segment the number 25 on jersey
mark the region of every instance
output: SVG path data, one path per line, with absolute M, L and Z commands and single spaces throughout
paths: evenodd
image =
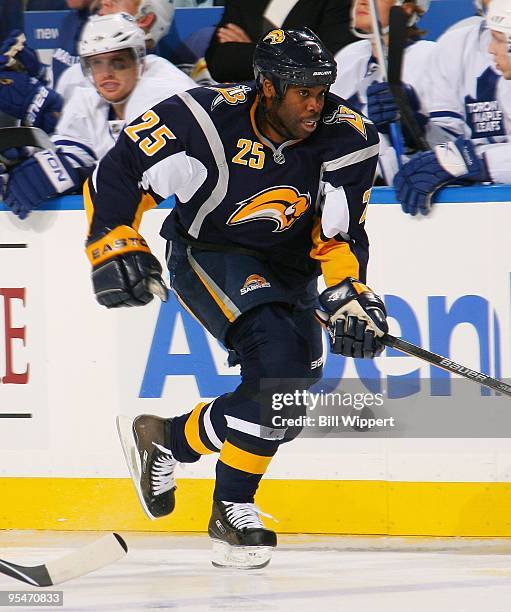
M 139 148 L 148 156 L 153 156 L 165 146 L 167 139 L 171 140 L 176 138 L 172 131 L 165 125 L 161 125 L 157 127 L 160 122 L 160 118 L 152 109 L 142 115 L 142 122 L 127 126 L 124 131 L 133 142 L 138 143 Z M 140 132 L 144 132 L 154 128 L 146 137 L 141 140 Z

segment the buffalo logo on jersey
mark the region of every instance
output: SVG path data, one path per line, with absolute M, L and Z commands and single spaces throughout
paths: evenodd
M 339 105 L 335 111 L 324 117 L 323 122 L 326 124 L 343 123 L 347 123 L 359 133 L 367 140 L 367 135 L 365 123 L 366 120 L 359 114 L 344 105 Z
M 281 232 L 289 229 L 300 218 L 306 213 L 310 206 L 310 194 L 300 194 L 294 187 L 286 186 L 279 186 L 264 190 L 238 204 L 238 208 L 227 221 L 227 225 L 236 225 L 253 221 L 262 220 L 273 221 L 276 225 L 272 232 Z
M 227 88 L 213 87 L 208 88 L 219 93 L 214 99 L 211 105 L 211 110 L 213 110 L 219 105 L 224 102 L 230 105 L 236 105 L 247 101 L 247 93 L 252 89 L 246 85 L 239 85 Z
M 263 41 L 267 42 L 268 40 L 269 42 L 271 45 L 280 44 L 285 40 L 285 34 L 283 30 L 279 29 L 276 29 L 271 31 L 264 37 Z
M 252 291 L 263 288 L 268 288 L 272 285 L 263 277 L 257 274 L 253 274 L 248 276 L 244 283 L 243 287 L 240 290 L 240 294 L 244 295 Z

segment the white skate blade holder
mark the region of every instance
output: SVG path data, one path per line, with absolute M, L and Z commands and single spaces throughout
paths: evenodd
M 140 486 L 141 471 L 140 460 L 136 447 L 133 434 L 132 424 L 133 420 L 125 415 L 119 415 L 116 420 L 118 433 L 126 462 L 140 503 L 147 517 L 153 520 L 157 519 L 150 512 L 145 502 Z
M 220 540 L 212 539 L 213 552 L 212 553 L 212 564 L 216 567 L 220 568 L 251 569 L 261 569 L 268 565 L 271 559 L 275 547 L 269 546 L 234 546 Z

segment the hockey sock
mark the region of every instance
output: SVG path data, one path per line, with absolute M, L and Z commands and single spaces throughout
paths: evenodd
M 185 463 L 189 463 L 197 461 L 201 455 L 214 453 L 220 450 L 222 442 L 216 435 L 210 418 L 212 403 L 199 403 L 191 412 L 175 418 L 169 421 L 167 433 L 170 439 L 170 447 L 175 458 L 179 461 Z
M 228 436 L 223 445 L 216 468 L 216 482 L 214 494 L 214 499 L 218 501 L 230 501 L 244 503 L 252 503 L 260 481 L 278 448 L 278 441 L 257 439 L 253 436 L 237 431 L 229 431 Z
M 233 468 L 219 460 L 216 466 L 216 480 L 213 498 L 216 501 L 229 501 L 239 503 L 253 503 L 255 494 L 263 474 L 252 474 Z

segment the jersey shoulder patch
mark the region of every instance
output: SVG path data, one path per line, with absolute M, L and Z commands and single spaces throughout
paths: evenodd
M 250 85 L 244 84 L 234 84 L 236 85 L 216 86 L 211 86 L 206 88 L 217 94 L 213 96 L 210 107 L 211 111 L 220 106 L 226 105 L 233 106 L 246 103 L 249 99 L 249 94 L 254 89 Z
M 368 120 L 360 114 L 344 104 L 339 104 L 333 111 L 323 117 L 323 122 L 327 125 L 345 123 L 349 125 L 367 140 L 367 133 L 366 124 Z

